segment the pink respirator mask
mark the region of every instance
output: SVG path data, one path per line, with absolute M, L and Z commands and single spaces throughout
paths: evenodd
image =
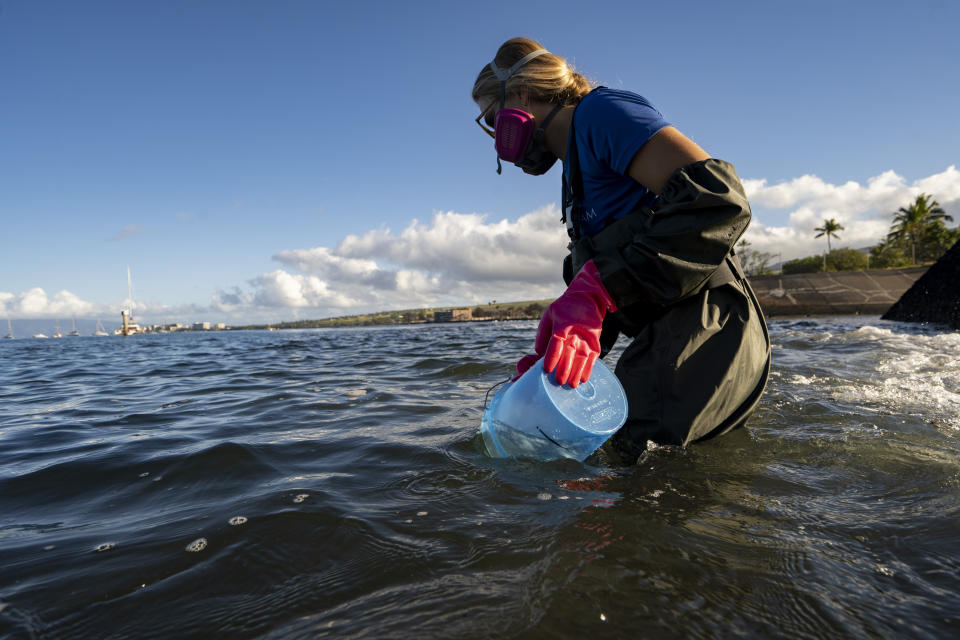
M 534 133 L 537 128 L 533 115 L 523 110 L 512 108 L 501 108 L 495 115 L 495 149 L 499 157 L 505 161 L 515 163 L 522 159 L 534 137 Z
M 543 125 L 538 128 L 534 116 L 526 111 L 512 108 L 500 109 L 495 116 L 495 149 L 499 158 L 511 162 L 530 175 L 542 175 L 551 168 L 558 158 L 547 150 L 544 144 L 545 130 L 554 116 L 562 107 L 558 104 L 544 120 Z

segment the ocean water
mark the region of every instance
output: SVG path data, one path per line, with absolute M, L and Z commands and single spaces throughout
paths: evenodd
M 477 432 L 484 394 L 533 343 L 534 322 L 263 332 L 232 332 L 0 341 L 0 638 L 355 638 L 386 637 L 471 638 L 641 637 L 654 638 L 936 638 L 954 636 L 960 628 L 960 333 L 866 317 L 771 321 L 775 365 L 766 395 L 745 428 L 686 450 L 653 446 L 632 466 L 488 459 Z

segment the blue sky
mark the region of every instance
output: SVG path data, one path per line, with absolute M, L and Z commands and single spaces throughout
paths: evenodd
M 828 216 L 847 226 L 839 244 L 862 247 L 882 237 L 892 212 L 923 190 L 934 195 L 949 213 L 960 217 L 960 89 L 957 84 L 959 4 L 950 1 L 748 2 L 409 2 L 43 2 L 4 0 L 0 13 L 0 317 L 117 319 L 126 295 L 126 265 L 133 273 L 135 307 L 141 320 L 279 321 L 389 309 L 547 297 L 560 292 L 559 264 L 565 247 L 558 219 L 559 169 L 535 179 L 508 165 L 497 177 L 492 143 L 472 123 L 477 111 L 469 97 L 473 79 L 503 41 L 517 34 L 535 38 L 597 83 L 641 92 L 675 125 L 715 156 L 734 162 L 748 189 L 756 216 L 748 236 L 755 246 L 789 258 L 822 250 L 810 230 Z

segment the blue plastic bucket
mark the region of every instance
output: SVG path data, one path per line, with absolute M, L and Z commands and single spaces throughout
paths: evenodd
M 527 457 L 545 460 L 567 457 L 582 461 L 598 448 L 625 423 L 627 415 L 627 401 L 619 379 L 598 359 L 588 381 L 573 388 L 556 384 L 553 374 L 546 373 L 539 361 L 515 382 L 508 383 L 498 391 L 483 412 L 480 429 L 488 454 L 493 457 Z

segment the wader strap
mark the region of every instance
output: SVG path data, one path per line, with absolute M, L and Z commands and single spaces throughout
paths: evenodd
M 577 147 L 575 127 L 576 110 L 583 101 L 577 103 L 571 119 L 568 148 L 568 166 L 570 178 L 568 183 L 565 172 L 562 177 L 562 220 L 566 226 L 571 245 L 579 240 L 583 211 L 584 188 L 582 175 L 579 163 L 579 155 Z M 591 92 L 605 87 L 599 86 L 594 88 Z
M 562 175 L 562 219 L 566 226 L 568 236 L 573 244 L 580 239 L 580 228 L 582 216 L 584 190 L 582 176 L 579 165 L 579 156 L 576 141 L 576 135 L 574 126 L 576 110 L 571 118 L 568 158 L 570 182 L 566 180 L 566 175 Z

